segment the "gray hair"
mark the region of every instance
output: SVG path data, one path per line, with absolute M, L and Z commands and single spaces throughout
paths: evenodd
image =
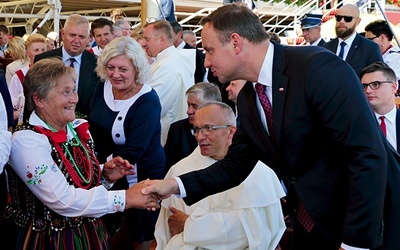
M 216 102 L 221 102 L 222 100 L 221 93 L 219 89 L 216 85 L 212 83 L 201 82 L 193 85 L 187 90 L 185 94 L 188 98 L 194 96 L 196 96 L 199 102 L 201 103 L 213 101 Z
M 205 102 L 202 104 L 197 108 L 197 112 L 203 108 L 210 107 L 208 106 L 216 105 L 222 109 L 221 113 L 219 113 L 220 116 L 225 124 L 226 125 L 236 126 L 236 118 L 234 113 L 231 107 L 228 105 L 222 102 L 215 101 L 211 101 L 209 102 Z
M 140 44 L 131 37 L 124 36 L 115 39 L 110 42 L 104 49 L 98 58 L 97 63 L 96 71 L 100 77 L 103 81 L 108 79 L 107 72 L 106 73 L 107 63 L 113 58 L 122 55 L 126 55 L 131 61 L 137 72 L 137 82 L 142 84 L 147 82 L 151 76 L 151 70 L 144 51 Z
M 31 111 L 35 109 L 35 105 L 33 99 L 33 95 L 35 94 L 41 99 L 47 98 L 49 91 L 58 85 L 61 78 L 65 76 L 70 76 L 75 82 L 76 78 L 76 74 L 74 69 L 65 65 L 59 58 L 53 57 L 51 58 L 46 58 L 39 61 L 32 65 L 32 66 L 28 71 L 25 77 L 24 82 L 24 94 L 26 98 L 26 105 L 28 110 Z
M 71 14 L 66 21 L 64 25 L 64 29 L 68 29 L 69 27 L 69 25 L 86 25 L 88 27 L 87 32 L 88 32 L 87 34 L 89 35 L 89 21 L 83 16 L 79 14 Z

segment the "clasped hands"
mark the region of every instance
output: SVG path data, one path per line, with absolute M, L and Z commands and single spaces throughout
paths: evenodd
M 125 209 L 134 208 L 145 208 L 149 210 L 155 211 L 156 209 L 160 208 L 159 201 L 169 197 L 173 194 L 179 194 L 179 188 L 177 183 L 175 179 L 171 178 L 170 179 L 160 180 L 148 180 L 142 181 L 134 185 L 126 191 L 126 202 Z M 134 167 L 128 161 L 123 159 L 120 157 L 116 157 L 111 160 L 105 163 L 103 169 L 102 175 L 108 182 L 113 183 L 119 179 L 127 175 L 135 174 Z
M 170 179 L 158 180 L 145 180 L 138 183 L 133 186 L 127 190 L 126 199 L 126 206 L 130 206 L 134 208 L 144 208 L 154 211 L 160 207 L 159 200 L 165 199 L 169 197 L 173 194 L 179 194 L 179 188 L 177 183 L 175 179 L 169 178 Z

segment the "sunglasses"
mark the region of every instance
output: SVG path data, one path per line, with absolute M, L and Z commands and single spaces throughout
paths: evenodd
M 336 15 L 335 17 L 337 22 L 339 22 L 343 19 L 341 18 L 344 18 L 344 21 L 348 23 L 352 21 L 354 17 L 352 16 L 346 16 L 340 15 Z

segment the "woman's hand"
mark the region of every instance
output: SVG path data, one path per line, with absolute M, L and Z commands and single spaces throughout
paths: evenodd
M 158 199 L 157 195 L 152 193 L 150 194 L 142 194 L 142 190 L 146 185 L 143 180 L 142 182 L 138 183 L 134 185 L 126 191 L 126 204 L 125 209 L 133 208 L 142 209 L 146 209 L 155 211 L 157 209 L 161 207 L 158 203 Z
M 111 160 L 105 163 L 104 165 L 102 175 L 103 173 L 103 177 L 105 177 L 108 182 L 113 183 L 119 179 L 127 175 L 130 175 L 135 174 L 134 167 L 128 161 L 123 159 L 120 157 L 116 157 Z

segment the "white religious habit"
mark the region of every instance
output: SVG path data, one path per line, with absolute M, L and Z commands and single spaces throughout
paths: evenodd
M 254 169 L 244 182 L 238 186 L 218 194 L 212 195 L 190 206 L 186 205 L 182 199 L 172 196 L 161 203 L 161 210 L 156 224 L 155 235 L 157 243 L 157 249 L 163 250 L 192 249 L 260 249 L 264 250 L 269 249 L 274 250 L 278 244 L 285 230 L 285 225 L 280 200 L 285 194 L 279 181 L 274 172 L 262 162 L 258 162 Z M 202 156 L 198 146 L 193 153 L 179 162 L 170 169 L 165 178 L 169 178 L 207 167 L 215 162 L 211 157 Z M 169 230 L 168 219 L 171 214 L 169 206 L 174 207 L 189 215 L 185 223 L 183 232 L 172 237 Z
M 172 45 L 157 55 L 155 62 L 151 65 L 152 77 L 148 84 L 156 91 L 160 99 L 162 109 L 161 112 L 161 142 L 163 146 L 165 144 L 170 124 L 176 121 L 186 118 L 187 116 L 186 112 L 187 106 L 185 93 L 188 88 L 194 84 L 194 79 L 195 65 L 192 54 L 196 51 L 182 50 L 177 49 Z

